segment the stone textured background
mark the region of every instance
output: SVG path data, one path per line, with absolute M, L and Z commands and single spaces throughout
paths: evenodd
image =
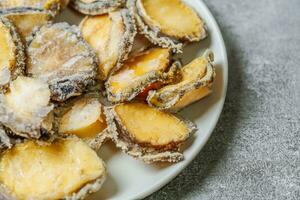
M 174 180 L 160 191 L 147 198 L 147 200 L 162 200 L 166 199 L 179 200 L 183 199 L 192 200 L 215 200 L 245 200 L 259 199 L 268 200 L 287 199 L 300 200 L 300 153 L 299 149 L 300 143 L 300 0 L 204 0 L 220 25 L 227 47 L 229 62 L 229 84 L 227 98 L 223 112 L 218 124 L 210 140 L 193 162 Z

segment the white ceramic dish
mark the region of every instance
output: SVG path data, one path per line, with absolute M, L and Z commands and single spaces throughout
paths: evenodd
M 97 193 L 91 196 L 90 200 L 110 199 L 117 200 L 126 200 L 141 199 L 151 194 L 159 189 L 169 182 L 185 168 L 194 158 L 199 152 L 207 141 L 216 125 L 223 107 L 226 94 L 228 73 L 228 66 L 226 50 L 222 36 L 218 26 L 213 16 L 203 2 L 199 0 L 186 0 L 186 3 L 193 7 L 206 22 L 209 32 L 209 36 L 206 40 L 199 43 L 190 45 L 184 49 L 184 57 L 182 57 L 184 64 L 190 61 L 194 58 L 202 54 L 205 49 L 210 48 L 215 53 L 215 61 L 217 76 L 214 86 L 214 91 L 212 95 L 205 99 L 186 108 L 182 113 L 182 115 L 194 121 L 197 125 L 199 129 L 195 135 L 185 144 L 184 151 L 185 160 L 179 163 L 171 165 L 165 164 L 148 165 L 140 161 L 134 159 L 122 153 L 111 144 L 109 143 L 102 148 L 99 154 L 107 164 L 108 173 L 108 177 L 101 190 Z M 57 21 L 66 21 L 72 24 L 79 24 L 82 17 L 71 9 L 67 9 L 58 17 Z

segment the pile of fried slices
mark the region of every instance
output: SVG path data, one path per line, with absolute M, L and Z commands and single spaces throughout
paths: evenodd
M 190 104 L 201 99 L 210 94 L 215 75 L 212 52 L 208 50 L 201 56 L 184 66 L 173 56 L 182 52 L 184 46 L 207 38 L 207 30 L 204 23 L 194 10 L 180 0 L 70 0 L 0 0 L 0 178 L 0 199 L 42 200 L 59 199 L 84 199 L 88 194 L 99 190 L 106 177 L 105 165 L 96 152 L 106 140 L 111 140 L 124 152 L 147 163 L 158 162 L 177 162 L 183 159 L 180 147 L 196 129 L 194 124 L 173 114 Z M 76 11 L 86 15 L 79 27 L 65 23 L 52 23 L 53 19 L 69 4 Z

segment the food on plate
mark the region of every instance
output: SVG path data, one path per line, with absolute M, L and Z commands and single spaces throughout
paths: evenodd
M 172 48 L 174 52 L 182 52 L 183 43 L 199 41 L 207 36 L 207 32 L 203 21 L 193 9 L 187 5 L 181 0 L 129 0 L 128 5 L 135 13 L 136 18 L 138 26 L 140 33 L 144 35 L 151 41 L 155 44 L 165 48 Z
M 125 4 L 125 0 L 71 0 L 71 5 L 74 9 L 83 14 L 92 15 L 99 15 L 108 13 L 114 11 L 119 8 L 120 8 Z
M 7 19 L 3 17 L 0 17 L 0 93 L 3 93 L 8 86 L 11 81 L 16 79 L 19 75 L 23 74 L 25 70 L 25 60 L 24 47 L 14 25 Z
M 91 16 L 87 17 L 82 21 L 80 25 L 83 37 L 91 46 L 96 52 L 99 59 L 99 70 L 101 80 L 106 80 L 109 76 L 109 75 L 117 70 L 121 67 L 123 62 L 127 57 L 131 50 L 136 31 L 134 20 L 132 16 L 127 9 L 122 9 L 105 15 L 95 16 Z
M 50 91 L 48 86 L 49 85 L 38 79 L 20 76 L 11 83 L 8 92 L 0 95 L 0 123 L 9 128 L 14 134 L 25 137 L 30 138 L 40 138 L 44 134 L 49 134 L 52 128 L 52 124 L 53 120 L 52 113 L 53 107 L 50 102 Z
M 0 9 L 0 15 L 5 17 L 11 21 L 15 26 L 17 30 L 24 42 L 25 42 L 26 38 L 32 34 L 33 30 L 38 28 L 48 23 L 53 19 L 53 15 L 48 11 L 35 8 L 19 7 L 21 8 L 15 8 L 2 11 Z
M 89 87 L 95 84 L 95 80 L 97 76 L 97 59 L 95 54 L 81 36 L 78 28 L 74 26 L 71 26 L 66 23 L 59 23 L 55 24 L 47 24 L 42 27 L 30 38 L 27 50 L 28 59 L 27 60 L 27 71 L 29 75 L 47 82 L 50 86 L 52 100 L 63 101 L 71 97 L 80 95 Z
M 106 167 L 99 155 L 104 154 L 108 159 L 107 148 L 102 149 L 104 142 L 110 140 L 123 152 L 146 163 L 164 162 L 175 163 L 184 159 L 183 148 L 184 144 L 197 129 L 196 125 L 174 113 L 203 98 L 211 93 L 215 77 L 214 54 L 209 50 L 185 66 L 181 61 L 184 46 L 203 39 L 208 35 L 205 23 L 193 8 L 181 0 L 0 0 L 0 199 L 45 200 L 58 199 L 81 200 L 100 189 L 106 177 Z M 55 18 L 69 3 L 74 9 L 84 15 L 79 26 L 63 23 L 54 23 Z
M 25 7 L 29 8 L 34 8 L 50 10 L 56 12 L 63 8 L 65 8 L 69 2 L 69 0 L 1 0 L 0 3 L 0 10 L 3 10 L 15 8 L 25 8 Z
M 6 196 L 11 197 L 10 199 L 22 199 L 26 200 L 33 199 L 72 199 L 76 200 L 83 199 L 90 194 L 100 189 L 105 179 L 105 167 L 103 162 L 89 146 L 77 138 L 71 138 L 67 139 L 56 139 L 53 143 L 45 145 L 40 144 L 34 141 L 27 141 L 17 144 L 13 147 L 1 153 L 0 179 L 1 187 L 1 191 L 6 191 Z
M 122 68 L 109 78 L 106 83 L 106 88 L 109 102 L 110 101 L 115 103 L 120 102 L 129 101 L 133 99 L 154 83 L 159 82 L 163 83 L 170 81 L 174 77 L 170 78 L 169 74 L 174 75 L 173 71 L 177 71 L 176 65 L 170 66 L 171 51 L 169 49 L 157 48 L 152 48 L 127 60 Z
M 181 119 L 171 114 L 158 110 L 147 105 L 147 104 L 135 102 L 127 103 L 116 105 L 107 109 L 106 112 L 111 124 L 116 124 L 117 130 L 112 137 L 117 146 L 130 155 L 149 163 L 160 161 L 177 162 L 183 159 L 183 155 L 178 151 L 183 142 L 186 141 L 195 130 L 194 124 L 186 120 Z
M 106 118 L 104 114 L 104 107 L 101 103 L 98 98 L 94 97 L 82 97 L 71 103 L 70 104 L 59 120 L 59 132 L 66 135 L 75 135 L 87 142 L 93 149 L 99 149 L 102 144 L 106 138 L 107 132 L 107 125 Z
M 173 111 L 177 111 L 190 104 L 201 99 L 210 93 L 211 89 L 215 76 L 215 69 L 213 63 L 213 53 L 209 50 L 204 53 L 202 57 L 197 58 L 190 63 L 185 66 L 181 69 L 182 79 L 181 81 L 175 84 L 171 84 L 161 88 L 161 89 L 150 91 L 147 100 L 150 105 L 160 109 L 168 109 Z

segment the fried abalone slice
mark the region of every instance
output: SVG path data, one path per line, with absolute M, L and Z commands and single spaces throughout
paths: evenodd
M 38 78 L 47 82 L 50 86 L 52 99 L 58 101 L 63 101 L 73 96 L 77 96 L 90 86 L 94 85 L 97 74 L 97 59 L 95 54 L 81 36 L 79 29 L 75 26 L 71 26 L 66 23 L 59 23 L 55 24 L 48 24 L 40 28 L 32 37 L 29 42 L 27 50 L 28 59 L 27 60 L 27 71 L 30 76 Z
M 117 10 L 117 9 L 122 7 L 125 3 L 125 0 L 71 0 L 71 5 L 74 9 L 83 14 L 92 15 L 100 15 L 104 14 Z
M 42 9 L 50 10 L 55 12 L 65 7 L 66 7 L 69 2 L 69 0 L 1 0 L 0 3 L 0 10 L 3 10 L 13 8 L 21 8 L 28 7 Z
M 113 139 L 117 146 L 130 155 L 149 163 L 160 161 L 177 162 L 183 159 L 183 155 L 178 151 L 181 145 L 196 129 L 193 123 L 179 118 L 170 114 L 151 107 L 143 103 L 134 102 L 134 103 L 119 104 L 106 110 L 107 115 L 110 120 L 110 124 L 116 124 L 117 129 L 117 133 L 113 134 Z
M 183 43 L 190 42 L 199 41 L 207 36 L 207 32 L 204 23 L 195 11 L 180 0 L 129 0 L 128 5 L 134 10 L 136 10 L 136 16 L 139 29 L 140 33 L 144 34 L 149 40 L 156 44 L 165 48 L 172 48 L 174 52 L 182 52 Z
M 181 69 L 182 79 L 179 83 L 175 84 L 171 84 L 164 87 L 158 90 L 150 91 L 147 100 L 150 105 L 160 109 L 169 109 L 173 111 L 177 111 L 190 104 L 202 98 L 210 93 L 210 89 L 215 77 L 215 69 L 213 63 L 213 53 L 210 51 L 206 51 L 203 56 L 196 59 Z
M 50 103 L 50 92 L 49 88 L 47 84 L 38 79 L 31 78 L 27 77 L 19 76 L 16 80 L 11 83 L 9 88 L 9 92 L 0 95 L 0 122 L 5 126 L 11 129 L 14 134 L 19 135 L 24 137 L 37 138 L 41 137 L 44 133 L 48 133 L 52 128 L 52 111 L 53 107 Z
M 125 61 L 123 67 L 108 79 L 106 83 L 106 88 L 109 101 L 114 102 L 119 102 L 130 101 L 152 84 L 156 82 L 162 82 L 166 81 L 169 72 L 170 62 L 171 53 L 169 49 L 153 48 Z M 174 68 L 170 68 L 170 70 L 174 70 Z
M 41 26 L 46 24 L 52 20 L 53 19 L 53 15 L 48 11 L 40 9 L 34 8 L 29 8 L 22 7 L 18 8 L 14 8 L 1 11 L 0 9 L 0 15 L 5 17 L 9 19 L 15 26 L 23 41 L 25 41 L 28 36 L 32 33 L 34 29 L 41 27 Z
M 99 66 L 100 78 L 105 81 L 111 73 L 117 70 L 121 67 L 122 62 L 126 59 L 132 48 L 134 38 L 136 33 L 136 29 L 134 19 L 127 9 L 122 9 L 105 15 L 95 16 L 90 16 L 85 18 L 81 23 L 80 27 L 84 38 L 92 47 L 96 52 L 98 56 L 99 60 Z
M 129 56 L 127 57 L 132 57 L 145 51 L 153 46 L 153 45 L 147 38 L 140 34 L 137 34 L 135 38 L 134 37 L 134 41 L 133 44 L 132 49 Z
M 83 97 L 71 103 L 63 114 L 59 119 L 59 132 L 66 135 L 75 135 L 87 142 L 93 149 L 99 149 L 99 148 L 106 138 L 108 130 L 107 125 L 106 118 L 104 114 L 104 107 L 101 103 L 98 98 L 94 97 Z
M 27 141 L 23 143 L 17 144 L 12 148 L 2 153 L 0 160 L 1 164 L 0 169 L 0 184 L 4 187 L 9 195 L 17 199 L 27 200 L 36 199 L 70 199 L 75 200 L 84 199 L 87 195 L 100 189 L 105 179 L 105 166 L 103 162 L 91 148 L 84 142 L 76 138 L 70 138 L 68 139 L 59 139 L 48 145 L 41 145 L 33 141 Z
M 0 17 L 0 91 L 1 93 L 5 90 L 8 85 L 10 81 L 16 79 L 16 77 L 24 73 L 25 71 L 25 60 L 24 47 L 18 34 L 14 26 L 10 21 L 3 17 Z

